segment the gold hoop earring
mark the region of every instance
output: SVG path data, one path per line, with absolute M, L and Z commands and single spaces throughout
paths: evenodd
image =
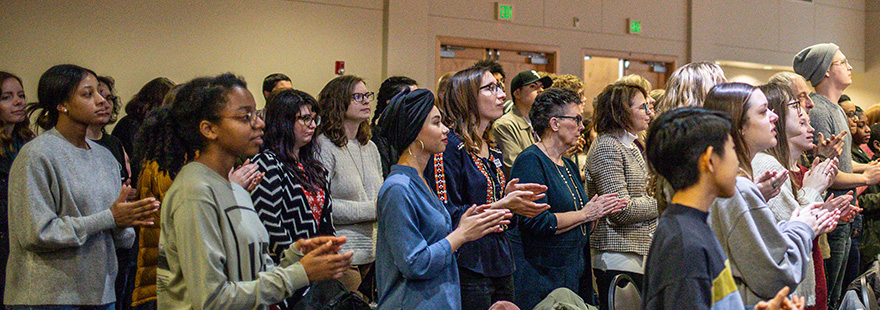
M 421 145 L 421 150 L 419 151 L 423 151 L 425 148 L 424 144 L 421 140 L 417 139 L 416 139 Z M 411 151 L 411 147 L 409 147 L 408 146 L 407 151 L 410 156 L 414 156 L 412 152 Z

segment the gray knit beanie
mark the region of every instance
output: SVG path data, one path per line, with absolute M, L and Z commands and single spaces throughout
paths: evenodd
M 805 78 L 810 81 L 813 87 L 817 86 L 823 79 L 828 69 L 831 65 L 834 56 L 839 49 L 838 46 L 832 43 L 823 43 L 810 46 L 802 50 L 794 57 L 793 64 L 794 71 Z

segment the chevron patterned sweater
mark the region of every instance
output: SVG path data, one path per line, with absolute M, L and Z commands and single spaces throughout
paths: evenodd
M 303 188 L 300 184 L 295 183 L 293 173 L 298 173 L 278 160 L 272 151 L 266 150 L 252 157 L 251 162 L 258 165 L 259 171 L 265 173 L 264 177 L 254 190 L 250 193 L 255 207 L 262 222 L 269 234 L 270 241 L 269 248 L 270 255 L 276 263 L 280 263 L 281 253 L 293 244 L 298 239 L 315 237 L 321 235 L 334 235 L 335 233 L 331 217 L 331 197 L 325 197 L 318 222 L 313 214 Z

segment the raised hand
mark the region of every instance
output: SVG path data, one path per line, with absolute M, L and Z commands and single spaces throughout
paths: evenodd
M 111 205 L 110 210 L 113 215 L 115 223 L 117 227 L 141 226 L 146 226 L 153 225 L 154 221 L 152 217 L 159 209 L 160 202 L 151 197 L 132 202 L 126 202 L 132 188 L 128 185 L 123 185 L 120 193 L 116 201 Z
M 600 196 L 596 195 L 582 208 L 582 212 L 585 214 L 585 218 L 584 222 L 591 222 L 610 214 L 622 211 L 628 203 L 628 199 L 623 199 L 617 198 L 618 193 L 611 193 Z
M 827 159 L 820 162 L 818 156 L 814 161 L 810 170 L 805 173 L 803 180 L 803 188 L 811 188 L 821 193 L 825 191 L 833 182 L 838 170 L 837 165 L 837 159 Z
M 241 186 L 248 191 L 253 191 L 262 179 L 265 174 L 258 171 L 258 165 L 251 163 L 249 158 L 242 165 L 237 168 L 231 169 L 228 175 L 229 180 Z
M 785 181 L 788 177 L 788 171 L 766 171 L 754 181 L 759 189 L 766 201 L 771 199 L 780 193 L 781 187 Z
M 352 259 L 353 251 L 341 254 L 336 253 L 337 247 L 332 241 L 328 241 L 311 251 L 299 260 L 305 270 L 310 282 L 320 281 L 330 279 L 336 279 L 340 278 L 345 270 L 349 268 Z
M 844 144 L 844 137 L 846 132 L 843 131 L 836 135 L 833 136 L 828 139 L 825 139 L 823 133 L 818 133 L 816 142 L 817 140 L 816 150 L 817 154 L 821 155 L 827 158 L 837 158 L 841 154 Z

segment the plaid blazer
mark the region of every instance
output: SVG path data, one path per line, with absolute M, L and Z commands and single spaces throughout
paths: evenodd
M 629 252 L 647 256 L 657 223 L 658 212 L 656 199 L 647 194 L 648 174 L 647 166 L 638 148 L 624 146 L 616 133 L 606 133 L 598 137 L 589 149 L 587 170 L 590 176 L 588 183 L 588 196 L 617 193 L 619 198 L 627 198 L 629 202 L 623 211 L 609 215 L 599 220 L 596 228 L 590 237 L 591 247 L 597 250 L 615 252 Z

